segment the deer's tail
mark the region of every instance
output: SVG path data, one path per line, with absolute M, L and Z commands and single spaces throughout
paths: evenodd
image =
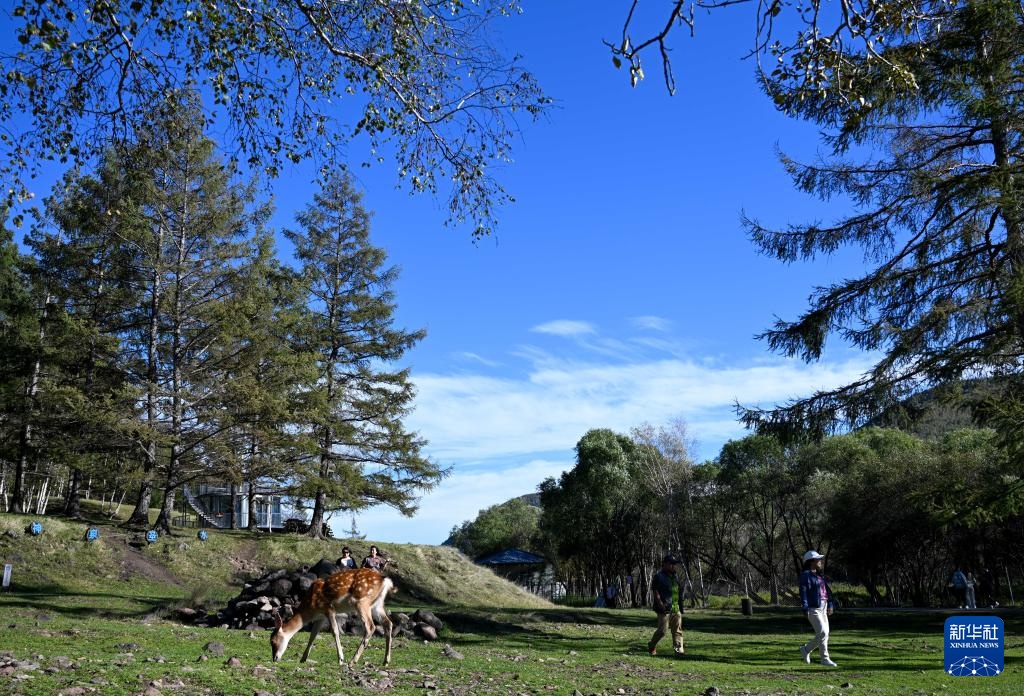
M 387 596 L 394 588 L 394 584 L 390 578 L 384 577 L 380 593 L 371 606 L 371 611 L 372 615 L 376 620 L 380 615 L 384 614 L 384 604 Z

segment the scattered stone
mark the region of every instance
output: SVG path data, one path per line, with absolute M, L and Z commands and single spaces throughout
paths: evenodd
M 568 650 L 568 655 L 573 656 L 577 656 L 578 654 L 578 652 L 574 650 L 570 650 L 569 652 Z
M 198 657 L 197 662 L 205 662 L 209 660 L 208 656 L 204 654 L 203 654 Z
M 225 647 L 221 642 L 212 641 L 207 643 L 204 647 L 205 651 L 212 654 L 216 656 L 223 656 L 225 653 Z
M 573 695 L 574 696 L 584 696 L 584 694 L 580 691 L 577 689 L 578 690 L 574 690 Z
M 93 689 L 88 689 L 79 686 L 75 686 L 62 690 L 58 692 L 58 696 L 82 696 L 87 693 L 91 691 L 96 691 Z
M 413 621 L 430 625 L 439 633 L 443 630 L 443 622 L 431 611 L 423 609 L 418 609 L 411 617 Z
M 231 667 L 242 667 L 242 662 L 237 656 L 233 656 L 226 661 L 226 666 Z
M 39 613 L 41 614 L 36 615 L 35 620 L 38 622 L 47 622 L 52 621 L 52 617 L 44 613 Z
M 143 696 L 162 696 L 162 694 L 157 688 L 150 686 L 143 692 L 142 691 Z
M 720 696 L 721 692 L 716 686 L 710 686 L 703 692 L 703 696 Z
M 842 684 L 842 688 L 847 689 L 851 688 L 855 685 L 851 682 L 847 682 Z
M 118 643 L 115 647 L 123 652 L 133 652 L 140 649 L 141 647 L 140 645 L 133 643 Z
M 429 681 L 424 681 L 423 686 L 424 689 L 428 689 L 432 690 L 437 688 L 437 684 L 435 682 Z
M 465 656 L 453 648 L 450 644 L 445 644 L 442 653 L 447 657 L 458 660 L 463 660 Z
M 433 641 L 438 639 L 437 631 L 431 626 L 424 623 L 416 623 L 414 631 L 417 634 L 427 641 Z

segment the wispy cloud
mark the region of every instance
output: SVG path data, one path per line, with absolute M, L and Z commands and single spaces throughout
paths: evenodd
M 488 359 L 472 352 L 460 352 L 454 354 L 455 359 L 479 363 L 489 367 L 498 367 L 502 364 L 497 361 Z
M 673 324 L 671 320 L 657 316 L 648 315 L 630 318 L 630 323 L 636 328 L 642 330 L 662 332 L 666 332 L 670 330 Z
M 660 425 L 681 417 L 698 444 L 697 460 L 713 458 L 727 440 L 743 436 L 746 432 L 736 421 L 733 405 L 767 406 L 857 380 L 872 363 L 863 353 L 842 361 L 814 364 L 763 356 L 740 362 L 681 350 L 688 340 L 671 335 L 604 337 L 588 322 L 562 320 L 536 325 L 531 331 L 573 338 L 560 352 L 522 344 L 492 360 L 467 352 L 457 369 L 414 373 L 417 390 L 416 407 L 405 422 L 429 441 L 428 454 L 444 466 L 453 466 L 453 475 L 423 499 L 420 512 L 411 521 L 383 508 L 361 514 L 359 524 L 374 540 L 441 543 L 454 525 L 475 517 L 479 510 L 533 490 L 543 479 L 572 467 L 575 443 L 591 428 L 609 428 L 624 433 L 643 422 Z M 473 362 L 488 368 L 473 371 Z M 348 526 L 345 520 L 336 523 L 339 529 Z M 501 360 L 500 371 L 493 368 Z
M 534 326 L 530 330 L 531 332 L 547 334 L 564 337 L 576 337 L 596 333 L 596 327 L 589 322 L 576 320 L 553 320 Z
M 733 409 L 735 401 L 748 405 L 769 405 L 857 379 L 869 365 L 864 359 L 830 365 L 806 365 L 797 361 L 781 360 L 767 364 L 725 366 L 671 358 L 623 365 L 586 362 L 543 363 L 522 378 L 469 375 L 420 374 L 414 378 L 418 388 L 417 407 L 407 422 L 431 441 L 433 455 L 443 460 L 476 460 L 571 450 L 579 438 L 590 428 L 607 427 L 623 431 L 644 422 L 659 424 L 681 415 L 688 423 L 694 436 L 702 443 L 705 456 L 714 456 L 724 437 L 742 436 L 744 431 L 734 420 Z

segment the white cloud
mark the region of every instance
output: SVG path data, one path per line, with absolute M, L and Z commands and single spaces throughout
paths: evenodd
M 465 375 L 421 374 L 413 377 L 418 389 L 417 407 L 407 423 L 430 441 L 432 455 L 443 461 L 487 460 L 493 458 L 570 451 L 580 437 L 590 428 L 607 427 L 622 431 L 644 422 L 661 424 L 681 415 L 704 447 L 716 448 L 702 455 L 714 457 L 724 438 L 742 436 L 743 431 L 733 418 L 734 401 L 747 405 L 769 405 L 855 380 L 868 368 L 867 360 L 853 360 L 833 365 L 806 365 L 796 360 L 778 360 L 769 364 L 727 366 L 701 363 L 674 358 L 618 365 L 585 362 L 555 361 L 549 357 L 534 366 L 524 378 Z M 733 428 L 726 434 L 723 423 L 732 420 Z
M 665 332 L 669 331 L 672 325 L 672 321 L 668 319 L 656 316 L 648 315 L 630 318 L 630 322 L 636 328 L 642 330 Z
M 372 539 L 384 542 L 441 543 L 455 525 L 475 517 L 479 510 L 534 490 L 542 480 L 572 467 L 575 443 L 591 428 L 609 428 L 624 433 L 643 422 L 661 426 L 681 417 L 698 444 L 697 461 L 715 457 L 724 442 L 747 433 L 735 420 L 734 405 L 769 406 L 856 380 L 872 365 L 868 355 L 857 354 L 843 361 L 813 364 L 760 356 L 740 363 L 682 352 L 683 342 L 669 335 L 653 342 L 640 342 L 631 337 L 600 339 L 586 322 L 557 321 L 539 325 L 531 330 L 579 338 L 558 354 L 527 345 L 510 349 L 501 371 L 473 372 L 465 363 L 456 371 L 414 373 L 417 406 L 405 423 L 428 440 L 427 454 L 444 466 L 453 466 L 453 475 L 422 500 L 420 511 L 409 520 L 386 508 L 368 511 L 359 517 L 359 526 Z M 338 520 L 335 526 L 346 529 L 348 520 Z M 614 347 L 629 345 L 634 348 L 617 352 Z
M 564 337 L 576 337 L 596 333 L 596 328 L 589 322 L 574 320 L 553 320 L 532 327 L 529 331 Z
M 466 361 L 477 362 L 489 367 L 499 367 L 501 363 L 483 357 L 473 352 L 460 352 L 454 354 L 454 357 Z

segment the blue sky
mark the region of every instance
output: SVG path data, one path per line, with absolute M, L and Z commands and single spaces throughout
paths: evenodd
M 518 52 L 557 105 L 546 120 L 523 124 L 522 141 L 501 179 L 518 202 L 501 210 L 498 233 L 474 245 L 466 232 L 440 228 L 445 213 L 437 202 L 396 192 L 386 169 L 362 174 L 367 206 L 375 211 L 374 238 L 403 270 L 397 289 L 401 325 L 427 328 L 427 338 L 408 356 L 420 396 L 408 424 L 430 440 L 429 455 L 454 470 L 451 477 L 423 498 L 420 513 L 408 520 L 383 508 L 362 513 L 357 524 L 368 537 L 379 541 L 441 543 L 452 527 L 484 508 L 534 490 L 542 480 L 572 467 L 575 444 L 588 429 L 606 427 L 622 432 L 646 422 L 659 426 L 681 417 L 698 443 L 697 460 L 713 458 L 728 439 L 745 435 L 734 416 L 733 402 L 768 405 L 853 379 L 869 365 L 867 357 L 836 344 L 816 366 L 780 359 L 753 337 L 779 317 L 794 318 L 815 286 L 858 272 L 862 261 L 855 252 L 792 267 L 758 256 L 739 225 L 741 210 L 774 224 L 832 218 L 837 208 L 795 192 L 776 159 L 775 146 L 805 158 L 815 157 L 819 143 L 816 128 L 778 115 L 754 82 L 755 63 L 743 60 L 753 27 L 743 8 L 701 20 L 694 40 L 681 33 L 673 55 L 680 89 L 674 98 L 665 93 L 658 64 L 647 64 L 648 80 L 633 90 L 624 71 L 615 71 L 601 39 L 617 36 L 627 3 L 527 2 L 522 15 L 503 22 L 501 39 L 511 52 Z
M 626 71 L 616 71 L 602 39 L 618 37 L 628 0 L 601 2 L 523 0 L 524 13 L 499 22 L 496 37 L 510 53 L 518 53 L 556 105 L 541 122 L 523 121 L 514 163 L 503 166 L 497 176 L 518 202 L 499 210 L 500 226 L 493 236 L 473 244 L 468 230 L 444 228 L 444 201 L 397 191 L 391 163 L 354 171 L 365 191 L 364 206 L 374 211 L 372 238 L 403 271 L 396 286 L 399 326 L 427 329 L 427 338 L 407 356 L 418 391 L 417 407 L 406 423 L 430 442 L 427 453 L 454 473 L 422 501 L 419 514 L 409 520 L 385 508 L 363 512 L 356 523 L 369 538 L 383 542 L 441 543 L 451 528 L 489 506 L 534 490 L 543 479 L 572 467 L 575 444 L 588 429 L 606 427 L 622 432 L 646 422 L 659 426 L 681 417 L 697 442 L 696 460 L 712 459 L 727 440 L 745 435 L 735 420 L 732 404 L 769 405 L 851 380 L 867 369 L 868 358 L 841 345 L 830 346 L 823 361 L 812 366 L 773 356 L 753 337 L 780 317 L 795 318 L 814 287 L 860 272 L 861 259 L 855 252 L 796 266 L 758 256 L 739 225 L 741 210 L 774 225 L 833 218 L 845 205 L 817 201 L 794 191 L 776 158 L 776 146 L 804 160 L 814 158 L 820 144 L 815 127 L 780 116 L 756 85 L 752 60 L 740 60 L 750 45 L 755 22 L 749 7 L 730 8 L 699 19 L 695 39 L 682 30 L 672 43 L 679 93 L 667 95 L 655 54 L 648 55 L 647 80 L 632 90 Z M 305 167 L 297 167 L 274 184 L 277 229 L 294 225 L 294 213 L 310 201 L 315 190 Z M 334 519 L 336 530 L 349 528 L 348 516 Z M 366 156 L 353 144 L 354 163 Z

